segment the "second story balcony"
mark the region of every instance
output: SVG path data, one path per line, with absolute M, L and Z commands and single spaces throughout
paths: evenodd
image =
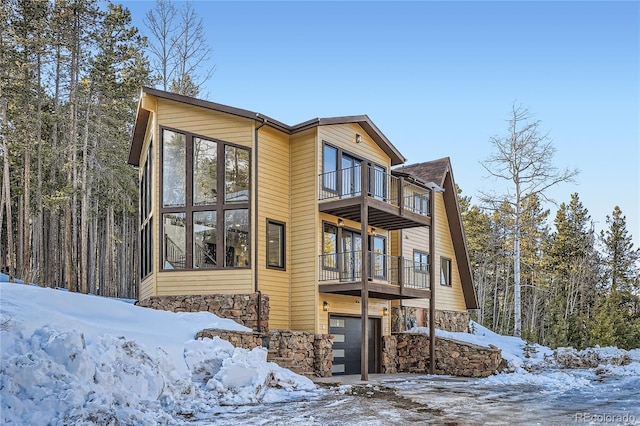
M 430 283 L 429 266 L 412 260 L 386 254 L 369 251 L 367 256 L 369 289 L 372 296 L 384 299 L 423 298 L 430 298 Z M 359 295 L 362 288 L 362 251 L 348 251 L 319 255 L 319 288 L 321 292 L 328 293 L 351 295 Z
M 366 203 L 369 225 L 389 230 L 393 230 L 430 225 L 431 216 L 430 207 L 430 190 L 410 182 L 401 177 L 394 176 L 375 166 L 359 164 L 355 166 L 319 174 L 319 211 L 358 222 L 362 222 L 362 212 L 361 207 Z

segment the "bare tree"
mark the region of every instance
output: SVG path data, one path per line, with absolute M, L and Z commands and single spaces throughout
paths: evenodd
M 149 48 L 152 59 L 151 64 L 155 75 L 153 77 L 158 79 L 162 89 L 166 91 L 169 89 L 175 70 L 175 44 L 177 39 L 175 35 L 177 31 L 176 22 L 177 11 L 171 0 L 156 0 L 154 8 L 150 10 L 145 14 L 144 23 L 151 33 L 149 44 Z
M 520 337 L 522 330 L 520 286 L 520 242 L 522 229 L 521 223 L 529 197 L 536 196 L 543 200 L 550 201 L 543 192 L 558 183 L 572 181 L 578 173 L 578 169 L 570 169 L 559 170 L 553 165 L 552 160 L 555 150 L 548 134 L 541 134 L 539 130 L 541 122 L 533 119 L 528 109 L 514 103 L 508 121 L 508 134 L 503 137 L 494 136 L 489 139 L 495 151 L 488 159 L 480 163 L 493 178 L 508 181 L 511 185 L 506 194 L 499 195 L 482 192 L 482 200 L 494 209 L 505 200 L 510 204 L 513 210 L 513 231 L 514 313 L 514 336 Z
M 160 85 L 163 89 L 190 96 L 197 96 L 204 85 L 211 77 L 215 71 L 215 65 L 207 65 L 214 52 L 206 40 L 202 18 L 199 18 L 191 1 L 187 1 L 179 12 L 170 0 L 156 0 L 154 9 L 148 11 L 145 17 L 144 23 L 151 33 L 151 39 L 149 43 L 153 70 L 158 77 Z

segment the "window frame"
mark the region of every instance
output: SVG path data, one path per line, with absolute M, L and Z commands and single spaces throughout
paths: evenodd
M 452 287 L 452 258 L 442 257 L 441 255 L 440 262 L 440 284 L 443 286 Z
M 225 212 L 229 210 L 247 210 L 248 222 L 248 255 L 249 261 L 247 266 L 225 266 L 226 250 L 217 249 L 216 267 L 206 270 L 227 270 L 250 269 L 253 249 L 252 244 L 251 204 L 252 194 L 252 149 L 246 146 L 168 126 L 158 126 L 160 139 L 160 144 L 159 196 L 158 204 L 160 218 L 166 214 L 185 213 L 185 267 L 177 269 L 165 269 L 164 219 L 159 225 L 159 234 L 162 239 L 162 243 L 158 244 L 159 258 L 161 262 L 159 272 L 191 271 L 203 269 L 194 266 L 194 213 L 206 211 L 216 211 L 216 247 L 225 247 Z M 175 132 L 185 135 L 185 206 L 164 207 L 164 169 L 164 137 L 165 131 Z M 216 172 L 217 199 L 215 204 L 204 204 L 194 205 L 194 160 L 193 143 L 194 137 L 216 143 L 217 154 L 216 159 L 217 163 Z M 224 197 L 226 185 L 225 176 L 226 146 L 245 149 L 248 155 L 247 186 L 248 193 L 247 201 L 227 203 Z
M 383 194 L 379 194 L 375 193 L 375 187 L 376 177 L 379 172 L 383 172 L 382 177 L 389 175 L 388 166 L 380 164 L 368 159 L 363 158 L 335 144 L 322 139 L 322 168 L 321 173 L 323 177 L 322 182 L 322 190 L 335 196 L 348 198 L 362 195 L 362 187 L 361 176 L 351 176 L 358 179 L 360 191 L 354 189 L 353 194 L 344 194 L 343 181 L 343 177 L 340 171 L 343 170 L 342 166 L 343 156 L 347 156 L 354 160 L 359 162 L 359 167 L 368 167 L 367 174 L 369 181 L 368 196 L 381 200 L 385 200 L 390 198 L 387 180 L 383 177 L 382 186 Z M 336 151 L 336 176 L 334 184 L 335 188 L 326 185 L 326 174 L 328 172 L 325 168 L 325 149 L 328 147 Z
M 284 222 L 271 219 L 267 218 L 266 221 L 266 266 L 267 269 L 273 269 L 282 271 L 286 271 L 286 223 Z M 279 256 L 281 260 L 281 265 L 276 265 L 270 264 L 270 246 L 271 244 L 269 230 L 270 232 L 270 225 L 274 225 L 280 227 L 281 232 L 279 236 L 280 236 L 281 240 L 280 245 L 278 248 Z
M 413 252 L 414 271 L 418 273 L 424 274 L 428 274 L 430 269 L 429 260 L 429 253 L 421 250 L 414 249 Z M 420 261 L 416 262 L 416 255 L 420 255 Z M 422 262 L 423 256 L 426 260 L 426 262 Z

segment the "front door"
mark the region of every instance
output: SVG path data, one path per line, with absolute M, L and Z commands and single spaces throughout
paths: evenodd
M 332 371 L 334 375 L 361 374 L 361 346 L 362 342 L 361 329 L 361 317 L 336 316 L 330 315 L 330 334 L 334 335 L 333 344 L 333 353 L 334 357 Z M 380 318 L 369 318 L 368 323 L 368 373 L 377 373 L 378 357 L 377 344 L 380 339 Z

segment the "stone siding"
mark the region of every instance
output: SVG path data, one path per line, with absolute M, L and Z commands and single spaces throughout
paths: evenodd
M 153 296 L 135 303 L 139 306 L 175 312 L 196 312 L 205 311 L 210 312 L 222 318 L 231 319 L 255 331 L 259 330 L 268 331 L 269 309 L 269 299 L 267 295 L 259 293 L 252 293 L 248 294 L 221 294 L 199 295 L 167 296 Z M 262 302 L 258 305 L 260 294 Z M 260 310 L 260 319 L 257 317 Z
M 498 368 L 502 360 L 500 349 L 493 346 L 488 348 L 446 338 L 436 337 L 435 358 L 436 356 L 435 373 L 439 374 L 469 377 L 486 377 L 494 373 Z M 390 336 L 383 336 L 382 353 L 382 372 L 389 374 L 405 372 L 412 373 L 428 374 L 430 370 L 429 348 L 430 346 L 429 335 L 421 333 L 395 333 Z
M 333 336 L 306 332 L 283 330 L 273 330 L 268 333 L 246 332 L 239 332 L 211 329 L 206 329 L 197 333 L 196 338 L 212 338 L 217 336 L 232 343 L 236 347 L 251 349 L 260 346 L 268 347 L 267 360 L 277 363 L 281 367 L 289 369 L 297 373 L 309 376 L 314 375 L 320 377 L 330 377 L 333 359 L 332 344 Z

